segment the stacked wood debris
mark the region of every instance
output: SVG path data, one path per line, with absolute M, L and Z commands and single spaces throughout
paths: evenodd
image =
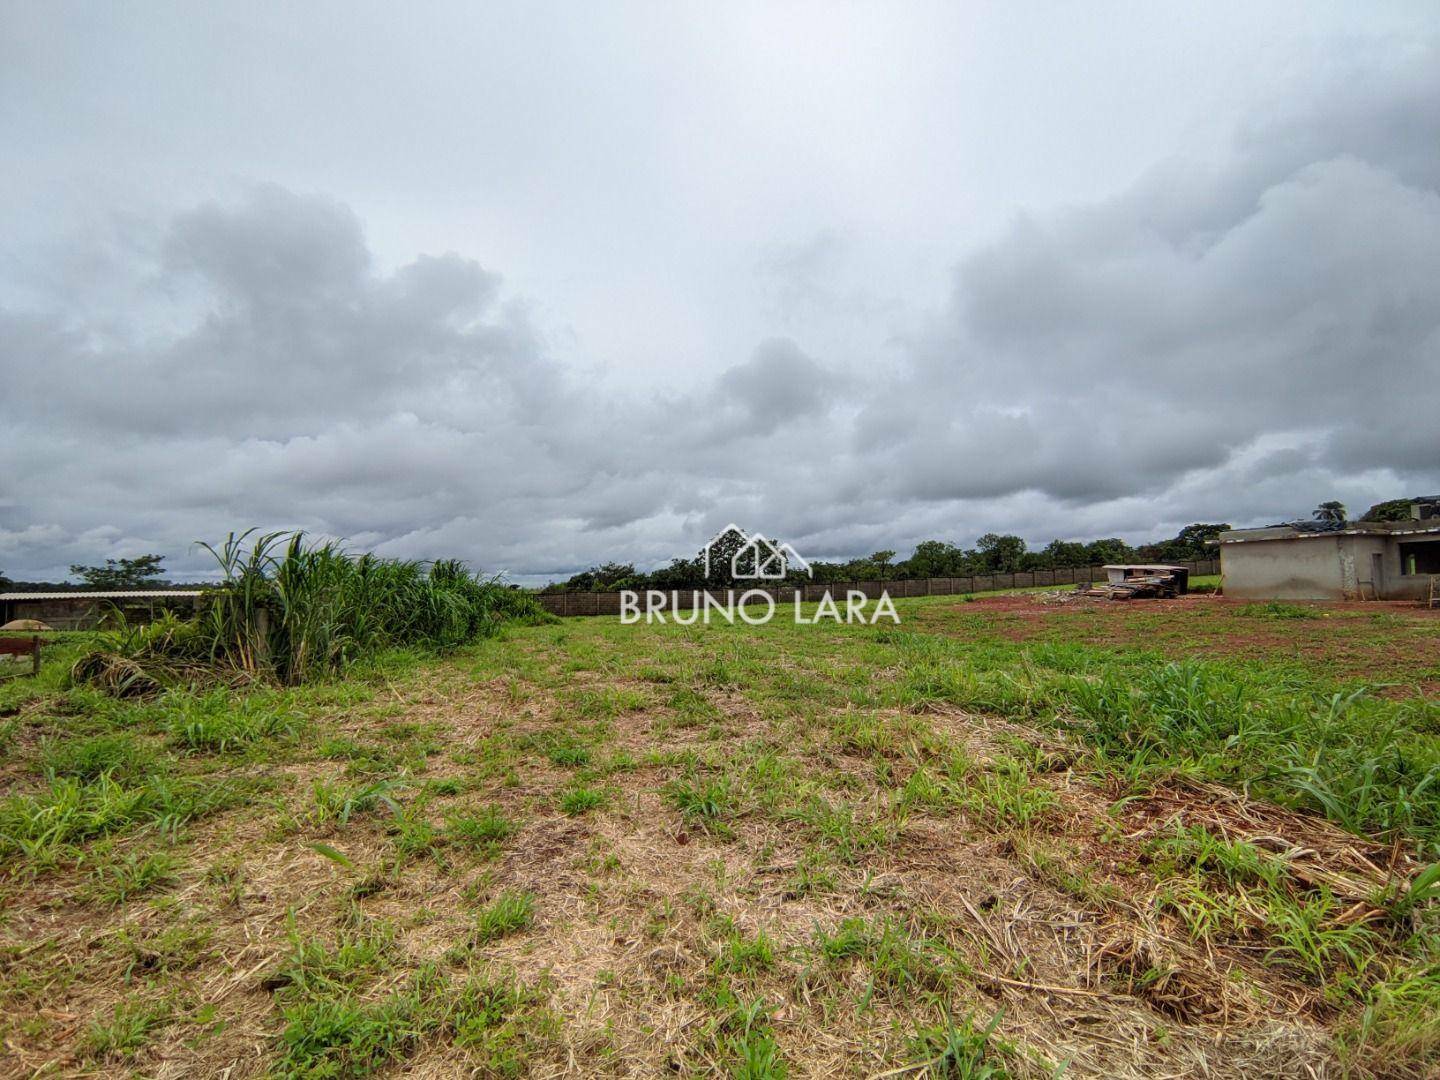
M 1073 591 L 1051 594 L 1046 598 L 1046 602 L 1067 603 L 1080 599 L 1119 600 L 1158 598 L 1173 598 L 1188 591 L 1188 573 L 1184 568 L 1153 565 L 1116 565 L 1105 567 L 1109 579 L 1103 583 L 1078 584 Z

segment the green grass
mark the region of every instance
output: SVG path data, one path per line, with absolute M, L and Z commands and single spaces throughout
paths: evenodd
M 484 807 L 474 813 L 452 815 L 446 819 L 444 835 L 451 844 L 477 852 L 487 857 L 493 857 L 518 830 L 518 825 L 496 807 Z
M 515 981 L 482 974 L 472 977 L 456 992 L 448 1021 L 454 1040 L 481 1075 L 511 1078 L 524 1076 L 530 1071 L 535 1051 L 558 1034 L 559 1021 L 546 1007 L 544 994 Z
M 120 781 L 135 781 L 161 766 L 157 752 L 150 744 L 129 733 L 116 733 L 77 738 L 51 738 L 41 745 L 38 764 L 48 774 L 92 783 L 104 773 Z
M 714 970 L 719 974 L 757 975 L 775 968 L 778 950 L 774 940 L 762 929 L 749 936 L 732 927 L 721 944 L 719 954 L 714 964 Z
M 424 815 L 421 808 L 413 806 L 394 816 L 389 826 L 395 851 L 402 861 L 424 855 L 429 855 L 444 863 L 441 849 L 446 838 Z
M 692 777 L 687 779 L 677 779 L 666 786 L 665 793 L 667 800 L 687 820 L 706 828 L 719 828 L 735 808 L 735 801 L 729 781 L 723 777 L 702 778 Z
M 91 1020 L 86 1028 L 81 1044 L 82 1055 L 94 1061 L 129 1060 L 150 1043 L 155 1032 L 169 1021 L 172 1009 L 167 1004 L 125 1000 L 116 1004 L 107 1015 Z
M 1012 1075 L 1006 1065 L 1010 1050 L 998 1043 L 994 1033 L 1002 1015 L 998 1013 L 982 1028 L 976 1027 L 969 1016 L 954 1021 L 947 1016 L 942 1024 L 921 1029 L 911 1040 L 911 1047 L 915 1060 L 915 1071 L 918 1075 L 963 1080 L 1006 1080 Z
M 1352 831 L 1383 835 L 1394 830 L 1418 838 L 1440 854 L 1440 704 L 1422 699 L 1381 697 L 1360 686 L 1344 689 L 1297 671 L 1278 675 L 1267 665 L 1225 660 L 1164 661 L 1158 658 L 1078 645 L 1032 647 L 958 642 L 905 633 L 892 637 L 902 672 L 899 684 L 885 695 L 912 709 L 938 703 L 1055 724 L 1094 748 L 1101 766 L 1134 778 L 1179 773 L 1249 788 L 1280 802 L 1323 814 Z
M 715 1004 L 718 1014 L 714 1027 L 718 1054 L 725 1063 L 726 1074 L 736 1080 L 782 1080 L 789 1075 L 789 1067 L 781 1051 L 769 1009 L 763 997 L 745 1000 L 738 997 L 727 984 L 722 982 L 715 991 Z
M 19 927 L 72 908 L 86 934 L 1 943 L 0 1035 L 36 1062 L 71 1053 L 78 1067 L 217 1071 L 239 1059 L 278 1076 L 355 1076 L 435 1067 L 499 1077 L 562 1071 L 572 1059 L 591 1071 L 776 1077 L 811 1069 L 818 1033 L 868 1033 L 853 1049 L 870 1073 L 988 1077 L 1056 1071 L 1006 1040 L 1006 1020 L 955 1016 L 1003 977 L 1027 1024 L 1048 1024 L 1022 983 L 1057 981 L 1164 1001 L 1154 988 L 1200 969 L 1284 1023 L 1287 1009 L 1335 1039 L 1334 1072 L 1382 1061 L 1419 1076 L 1440 1051 L 1440 869 L 1361 886 L 1329 889 L 1304 875 L 1329 849 L 1292 856 L 1220 801 L 1205 799 L 1207 827 L 1167 817 L 1194 780 L 1231 786 L 1253 804 L 1273 801 L 1340 824 L 1382 871 L 1393 844 L 1421 865 L 1440 862 L 1440 731 L 1433 619 L 1316 607 L 1303 619 L 1208 603 L 1035 611 L 942 598 L 901 601 L 902 627 L 623 627 L 604 619 L 510 628 L 460 649 L 359 652 L 323 680 L 230 692 L 205 684 L 121 700 L 48 674 L 23 694 L 0 687 L 6 793 L 0 800 L 0 890 Z M 1040 902 L 1123 939 L 1141 905 L 1161 947 L 1071 979 L 990 938 L 1011 916 L 1012 892 L 966 889 L 976 917 L 932 877 L 975 855 Z M 1215 1062 L 1210 1021 L 1192 1018 L 1182 1029 L 1154 1024 L 1145 1048 L 1160 1068 Z M 556 963 L 563 994 L 500 968 L 507 955 L 539 972 L 580 940 L 607 953 L 595 966 Z M 194 988 L 220 986 L 272 955 L 236 992 L 209 1005 Z M 688 1018 L 662 1051 L 648 1026 L 661 1014 Z M 272 996 L 257 1061 L 253 1005 L 263 986 Z M 65 1025 L 39 1010 L 64 1000 L 89 1002 Z M 1305 849 L 1304 821 L 1273 826 Z
M 353 817 L 384 810 L 398 817 L 402 812 L 396 798 L 405 785 L 389 780 L 366 783 L 345 783 L 317 780 L 312 787 L 310 808 L 307 815 L 310 822 L 319 825 L 345 826 Z
M 831 801 L 817 795 L 812 797 L 796 808 L 785 812 L 783 816 L 802 823 L 811 829 L 823 847 L 833 859 L 846 864 L 853 864 L 881 850 L 896 839 L 900 823 L 898 819 L 888 816 L 870 816 L 864 810 L 843 801 Z
M 527 1072 L 535 1050 L 554 1037 L 556 1029 L 541 992 L 489 971 L 460 979 L 426 964 L 397 988 L 378 996 L 362 996 L 359 991 L 398 960 L 389 930 L 373 928 L 330 947 L 316 940 L 297 940 L 295 954 L 278 978 L 282 1027 L 278 1056 L 271 1069 L 275 1076 L 299 1078 L 363 1077 L 404 1063 L 428 1040 L 440 1040 L 462 1049 L 469 1070 L 485 1076 L 520 1077 Z M 516 929 L 514 911 L 505 916 L 510 933 Z
M 47 867 L 79 855 L 79 843 L 138 828 L 149 828 L 174 835 L 185 823 L 234 805 L 247 796 L 247 785 L 235 782 L 209 784 L 196 780 L 155 775 L 135 783 L 124 783 L 107 772 L 88 782 L 65 776 L 53 777 L 43 788 L 32 794 L 14 795 L 0 801 L 0 855 L 21 858 L 36 867 Z
M 284 1007 L 281 1014 L 285 1024 L 281 1037 L 281 1054 L 273 1069 L 276 1077 L 299 1078 L 364 1077 L 407 1058 L 439 1024 L 435 1009 L 426 1008 L 428 1001 L 422 992 L 411 988 L 374 1002 L 361 1002 L 351 998 L 303 1000 Z
M 1433 963 L 1389 972 L 1365 990 L 1363 1010 L 1359 1019 L 1341 1031 L 1342 1045 L 1350 1059 L 1359 1062 L 1370 1060 L 1388 1060 L 1408 1062 L 1433 1062 L 1440 1053 L 1440 972 Z
M 1261 603 L 1251 603 L 1243 605 L 1236 609 L 1235 614 L 1240 617 L 1289 620 L 1319 618 L 1321 613 L 1316 608 L 1277 601 L 1269 601 Z
M 128 986 L 146 980 L 162 979 L 173 974 L 192 971 L 213 958 L 214 930 L 197 917 L 177 922 L 158 931 L 122 930 L 106 951 L 120 957 L 124 962 L 123 979 Z
M 581 766 L 588 765 L 591 760 L 591 752 L 588 747 L 581 745 L 556 745 L 549 752 L 548 757 L 555 764 L 565 766 Z
M 474 939 L 477 944 L 485 944 L 527 929 L 533 923 L 535 899 L 533 894 L 521 891 L 507 890 L 498 895 L 492 902 L 480 910 L 475 919 Z
M 121 904 L 134 897 L 175 881 L 176 857 L 166 852 L 152 852 L 142 856 L 136 853 L 128 853 L 110 862 L 101 863 L 90 875 L 90 882 L 85 891 L 84 896 L 93 902 L 111 906 Z
M 863 961 L 869 970 L 864 999 L 876 994 L 889 997 L 943 993 L 953 985 L 953 962 L 945 948 L 924 938 L 915 938 L 895 919 L 886 917 L 868 921 L 858 916 L 845 919 L 832 931 L 817 930 L 814 944 L 817 953 L 832 965 L 842 966 L 853 961 Z
M 182 749 L 199 752 L 225 753 L 238 751 L 256 742 L 293 733 L 299 724 L 296 716 L 264 695 L 237 696 L 223 689 L 201 695 L 185 692 L 173 692 L 164 696 L 163 705 L 167 714 L 166 723 L 172 742 Z
M 357 989 L 375 975 L 388 969 L 395 958 L 395 927 L 386 923 L 371 923 L 354 930 L 343 930 L 333 942 L 317 936 L 303 936 L 293 924 L 290 930 L 291 952 L 285 962 L 270 978 L 271 983 L 282 988 L 288 998 L 317 998 L 334 997 Z
M 559 807 L 565 814 L 573 816 L 583 815 L 604 805 L 607 800 L 607 794 L 599 789 L 582 786 L 576 786 L 563 791 L 559 798 Z

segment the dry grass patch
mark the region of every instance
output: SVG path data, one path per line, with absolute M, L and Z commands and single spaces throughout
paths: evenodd
M 1426 972 L 1430 900 L 1404 893 L 1422 866 L 1415 844 L 1364 836 L 1179 770 L 1119 768 L 1050 720 L 1041 661 L 1085 672 L 1091 657 L 1052 648 L 1009 679 L 982 677 L 947 658 L 949 646 L 867 631 L 621 628 L 599 620 L 523 629 L 442 660 L 397 662 L 367 681 L 288 698 L 233 724 L 219 702 L 167 712 L 71 697 L 26 706 L 25 730 L 4 765 L 14 822 L 58 781 L 136 792 L 157 767 L 172 787 L 121 814 L 78 816 L 53 843 L 27 825 L 9 830 L 0 934 L 5 1040 L 19 1072 L 129 1069 L 144 1075 L 264 1074 L 877 1076 L 895 1075 L 1089 1076 L 1421 1074 L 1434 1062 L 1434 987 Z M 175 814 L 176 792 L 204 794 L 231 779 L 243 796 Z

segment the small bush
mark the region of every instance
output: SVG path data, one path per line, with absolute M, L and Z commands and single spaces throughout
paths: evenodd
M 257 679 L 294 685 L 325 678 L 386 649 L 410 646 L 449 649 L 495 634 L 506 620 L 530 622 L 554 621 L 529 594 L 477 576 L 455 559 L 429 563 L 350 555 L 334 542 L 307 542 L 301 532 L 257 535 L 252 531 L 230 535 L 219 546 L 202 545 L 218 561 L 223 584 L 207 593 L 199 618 L 185 622 L 169 615 L 143 627 L 123 626 L 74 663 L 72 678 L 117 696 L 139 696 L 197 684 L 236 684 Z

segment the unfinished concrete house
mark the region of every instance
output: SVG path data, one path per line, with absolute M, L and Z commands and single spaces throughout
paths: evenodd
M 1412 503 L 1410 520 L 1385 522 L 1301 523 L 1265 528 L 1229 531 L 1220 535 L 1221 569 L 1225 596 L 1244 599 L 1381 600 L 1427 600 L 1440 594 L 1440 495 Z

